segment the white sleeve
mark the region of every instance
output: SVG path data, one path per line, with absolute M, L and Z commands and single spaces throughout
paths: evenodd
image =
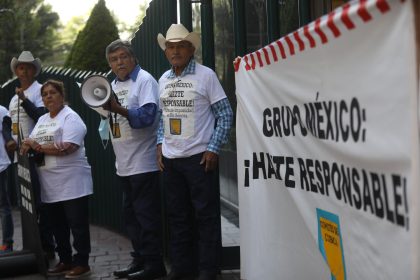
M 209 76 L 206 87 L 206 93 L 210 102 L 210 104 L 213 104 L 227 97 L 214 71 L 210 71 L 208 76 Z
M 62 132 L 62 142 L 74 143 L 80 146 L 83 143 L 87 130 L 85 125 L 79 116 L 75 114 L 69 114 L 65 119 L 63 123 Z M 56 143 L 59 144 L 61 143 Z
M 8 111 L 5 107 L 1 106 L 0 107 L 0 118 L 3 119 L 4 117 L 9 115 L 8 112 Z
M 38 94 L 34 94 L 32 102 L 36 107 L 44 107 L 44 104 L 42 100 L 41 94 L 39 91 Z
M 147 78 L 149 79 L 144 79 L 140 81 L 140 85 L 138 91 L 139 92 L 136 92 L 138 100 L 139 107 L 140 107 L 148 103 L 152 103 L 157 105 L 158 107 L 159 100 L 158 102 L 159 96 L 159 90 L 157 82 L 152 78 Z

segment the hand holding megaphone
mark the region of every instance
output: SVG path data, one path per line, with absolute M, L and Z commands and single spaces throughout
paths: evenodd
M 113 112 L 117 112 L 118 114 L 118 107 L 121 107 L 121 105 L 117 99 L 116 95 L 112 93 L 108 100 L 102 107 L 104 109 Z

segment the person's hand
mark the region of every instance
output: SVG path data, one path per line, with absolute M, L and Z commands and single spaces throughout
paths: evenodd
M 34 150 L 35 150 L 41 145 L 33 139 L 31 138 L 27 138 L 23 140 L 23 143 L 27 143 L 30 147 L 31 148 Z
M 15 93 L 18 95 L 19 99 L 24 100 L 26 99 L 26 97 L 24 93 L 24 90 L 21 88 L 16 87 L 15 89 Z
M 21 155 L 26 155 L 31 148 L 29 144 L 24 142 L 21 145 L 19 153 Z
M 35 151 L 39 149 L 40 145 L 34 140 L 30 138 L 27 138 L 23 140 L 22 143 L 20 150 L 20 155 L 24 155 L 27 154 L 30 149 L 36 150 Z
M 215 170 L 217 166 L 218 162 L 218 154 L 215 153 L 210 151 L 205 151 L 207 152 L 204 152 L 202 159 L 200 163 L 201 165 L 204 164 L 205 164 L 205 172 L 207 172 Z
M 164 169 L 163 159 L 162 152 L 162 144 L 158 144 L 160 145 L 157 145 L 157 160 L 159 167 L 160 171 L 163 171 Z
M 7 142 L 5 146 L 6 148 L 7 153 L 10 154 L 14 152 L 17 148 L 17 142 L 12 139 Z
M 110 98 L 109 98 L 108 102 L 105 103 L 102 107 L 102 108 L 111 112 L 115 112 L 117 107 L 120 106 L 120 105 L 115 98 L 114 94 L 111 94 Z

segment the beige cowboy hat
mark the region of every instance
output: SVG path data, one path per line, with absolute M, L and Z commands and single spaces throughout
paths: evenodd
M 165 51 L 166 49 L 166 42 L 170 42 L 189 41 L 194 47 L 196 51 L 199 47 L 201 42 L 200 37 L 197 33 L 193 32 L 189 32 L 182 24 L 172 24 L 167 31 L 166 35 L 166 39 L 161 33 L 158 34 L 157 39 L 160 47 Z
M 23 63 L 28 63 L 34 65 L 36 72 L 35 76 L 36 76 L 40 73 L 41 69 L 41 60 L 38 58 L 35 59 L 30 51 L 23 51 L 19 56 L 17 59 L 14 57 L 12 59 L 10 65 L 11 69 L 14 74 L 16 74 L 15 71 L 18 64 Z

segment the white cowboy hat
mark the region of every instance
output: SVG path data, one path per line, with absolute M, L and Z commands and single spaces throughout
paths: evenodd
M 160 47 L 165 51 L 166 49 L 166 42 L 170 42 L 189 41 L 194 47 L 196 51 L 199 47 L 201 42 L 200 37 L 197 33 L 193 32 L 189 32 L 182 24 L 172 24 L 167 31 L 166 35 L 166 39 L 161 33 L 158 34 L 157 39 Z
M 15 71 L 18 64 L 23 63 L 28 63 L 34 65 L 36 72 L 35 76 L 36 76 L 40 73 L 41 69 L 41 60 L 38 58 L 35 59 L 30 51 L 23 51 L 17 59 L 14 56 L 12 59 L 10 65 L 11 69 L 14 74 L 16 74 Z

